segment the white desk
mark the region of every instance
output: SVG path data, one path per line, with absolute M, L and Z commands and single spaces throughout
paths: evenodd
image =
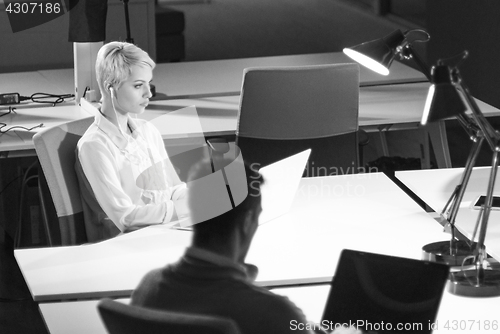
M 43 303 L 39 305 L 39 308 L 50 334 L 108 334 L 101 319 L 97 309 L 98 300 L 90 300 L 86 301 L 53 303 Z M 125 298 L 118 301 L 129 304 L 130 299 Z
M 29 72 L 1 73 L 0 76 L 0 93 L 18 93 L 23 96 L 31 96 L 32 94 L 42 92 L 42 93 L 59 94 L 74 93 L 74 82 L 72 82 L 70 86 L 65 86 L 53 81 L 50 81 L 39 72 L 35 71 L 31 71 Z
M 171 63 L 162 63 L 157 65 L 154 71 L 153 83 L 161 98 L 188 98 L 205 96 L 230 95 L 239 95 L 240 93 L 244 69 L 250 67 L 273 66 L 295 66 L 343 63 L 353 63 L 354 61 L 340 52 L 329 53 L 294 55 L 203 61 Z M 391 67 L 391 74 L 386 77 L 360 66 L 360 86 L 396 83 L 421 82 L 428 80 L 421 72 L 395 61 Z M 44 78 L 58 86 L 60 90 L 68 92 L 68 88 L 74 87 L 74 74 L 72 69 L 60 69 L 58 70 L 43 70 L 39 72 Z
M 1 117 L 0 121 L 7 124 L 4 131 L 12 126 L 20 125 L 27 128 L 31 128 L 43 124 L 43 127 L 37 127 L 31 131 L 27 131 L 22 129 L 14 129 L 4 134 L 0 134 L 0 156 L 3 157 L 17 155 L 33 154 L 34 145 L 32 139 L 33 135 L 42 129 L 56 126 L 74 120 L 89 117 L 89 113 L 78 106 L 72 105 L 60 105 L 62 106 L 37 108 L 18 108 L 12 113 Z M 3 109 L 0 113 L 6 112 Z
M 359 124 L 363 127 L 377 128 L 380 126 L 384 129 L 414 127 L 420 120 L 429 83 L 415 83 L 413 84 L 405 84 L 364 87 L 360 88 Z M 202 98 L 150 101 L 145 114 L 140 116 L 155 123 L 154 119 L 164 116 L 169 112 L 192 105 L 196 106 L 202 130 L 207 136 L 234 135 L 237 127 L 237 118 L 240 100 L 240 96 L 223 96 Z M 55 125 L 90 115 L 76 106 L 64 106 L 29 108 L 17 108 L 17 113 L 0 118 L 0 121 L 14 125 L 32 126 L 43 122 L 46 126 Z M 171 132 L 164 139 L 182 138 L 191 135 L 198 135 L 199 127 L 179 127 L 177 132 Z M 487 116 L 495 114 L 500 114 L 500 110 L 478 101 Z M 195 122 L 190 115 L 175 119 L 179 122 L 187 124 Z M 0 150 L 6 150 L 2 144 Z
M 359 126 L 369 132 L 378 131 L 400 130 L 418 128 L 420 123 L 429 86 L 429 82 L 419 83 L 361 87 L 359 97 Z M 230 135 L 235 133 L 237 125 L 237 119 L 240 100 L 239 96 L 217 97 L 152 101 L 148 107 L 147 118 L 153 122 L 155 117 L 161 117 L 166 112 L 192 105 L 196 106 L 202 128 L 206 135 Z M 444 122 L 430 124 L 423 129 L 429 132 L 439 167 L 451 167 L 451 163 Z M 476 99 L 478 105 L 487 117 L 500 115 L 500 110 Z M 186 122 L 193 122 L 191 118 L 186 117 Z M 387 150 L 384 155 L 390 155 Z
M 500 318 L 498 311 L 500 304 L 500 297 L 490 298 L 469 298 L 456 296 L 445 291 L 440 306 L 435 323 L 433 334 L 456 333 L 497 333 L 500 325 Z M 98 334 L 107 334 L 98 312 L 97 307 L 98 300 L 54 303 L 43 303 L 39 305 L 40 311 L 51 334 L 85 334 L 89 333 Z M 328 296 L 330 285 L 318 285 L 316 286 L 308 286 L 285 288 L 278 288 L 271 290 L 275 293 L 286 296 L 302 310 L 309 321 L 318 323 L 322 320 L 323 310 Z M 131 301 L 127 298 L 118 300 L 126 304 Z M 492 326 L 495 322 L 497 326 L 495 331 Z
M 177 260 L 183 253 L 185 248 L 190 242 L 191 232 L 172 230 L 153 227 L 96 244 L 79 246 L 59 247 L 36 249 L 25 249 L 15 250 L 18 263 L 25 274 L 25 279 L 35 301 L 48 301 L 78 298 L 100 298 L 110 296 L 129 296 L 131 292 L 145 273 L 152 269 Z
M 421 121 L 422 114 L 428 90 L 430 84 L 425 82 L 406 84 L 360 87 L 359 102 L 359 126 L 364 127 L 373 127 L 384 126 L 384 129 L 399 128 L 414 126 Z M 196 106 L 204 131 L 208 133 L 218 133 L 233 134 L 236 130 L 240 96 L 223 96 L 219 97 L 213 97 L 151 101 L 146 112 L 152 116 L 146 116 L 151 120 L 168 112 L 192 105 Z M 500 115 L 500 110 L 480 101 L 476 100 L 486 116 Z
M 439 213 L 441 212 L 452 193 L 455 187 L 459 182 L 464 168 L 454 168 L 452 169 L 446 169 L 396 172 L 396 176 L 418 196 L 434 210 Z M 479 211 L 470 208 L 471 203 L 480 195 L 485 195 L 491 167 L 476 167 L 473 171 L 456 219 L 455 225 L 460 232 L 466 237 L 470 239 L 472 236 Z M 491 210 L 485 242 L 487 252 L 498 261 L 500 258 L 500 211 Z M 500 195 L 500 180 L 497 178 L 495 186 L 495 195 Z
M 434 334 L 451 333 L 497 333 L 500 328 L 500 317 L 497 310 L 500 306 L 500 297 L 490 298 L 469 298 L 456 296 L 445 291 L 443 295 L 439 311 L 436 318 Z M 321 321 L 323 311 L 328 295 L 330 287 L 326 285 L 319 286 L 299 287 L 272 289 L 275 293 L 287 296 L 303 310 L 308 320 L 315 322 Z M 483 325 L 487 324 L 487 321 L 491 322 L 496 321 L 497 325 L 496 331 L 493 328 L 485 329 Z M 455 330 L 452 326 L 457 326 Z
M 377 131 L 400 130 L 418 127 L 424 106 L 429 84 L 425 82 L 421 83 L 360 87 L 359 125 L 368 132 Z M 140 117 L 151 121 L 155 124 L 159 124 L 162 117 L 168 117 L 167 112 L 193 105 L 197 108 L 199 119 L 194 119 L 189 115 L 178 117 L 174 120 L 180 124 L 173 131 L 171 126 L 168 133 L 160 128 L 165 140 L 182 139 L 191 136 L 199 136 L 200 127 L 194 125 L 200 124 L 205 136 L 235 135 L 239 103 L 239 96 L 216 97 L 151 101 L 145 114 Z M 12 125 L 21 125 L 29 127 L 42 123 L 47 127 L 90 115 L 75 106 L 67 105 L 54 107 L 36 108 L 17 108 L 17 114 L 0 118 L 0 121 Z M 438 167 L 451 167 L 451 160 L 449 154 L 444 123 L 430 123 L 424 130 L 429 133 L 438 161 Z M 31 138 L 34 132 L 16 131 L 13 133 L 0 136 L 0 152 L 33 149 Z M 476 99 L 476 101 L 484 114 L 488 117 L 500 115 L 500 110 Z
M 200 108 L 212 103 L 211 113 L 206 112 L 204 121 L 208 131 L 213 127 L 215 135 L 234 133 L 236 119 L 226 119 L 224 114 L 214 114 L 221 104 L 227 104 L 227 100 L 219 100 L 217 108 L 212 102 L 198 99 L 198 97 L 239 95 L 242 83 L 243 71 L 247 67 L 312 65 L 353 62 L 341 52 L 330 53 L 249 58 L 158 64 L 155 70 L 154 82 L 158 93 L 157 99 L 175 99 L 174 105 L 194 104 Z M 415 128 L 420 120 L 427 92 L 428 83 L 424 75 L 418 71 L 395 61 L 389 76 L 382 76 L 360 65 L 360 125 L 370 131 L 377 130 Z M 19 77 L 15 80 L 21 83 L 25 80 L 27 85 L 31 85 L 30 77 L 37 73 L 35 82 L 42 79 L 46 82 L 57 86 L 60 93 L 71 93 L 74 82 L 72 69 L 32 71 L 28 78 Z M 440 167 L 451 167 L 444 122 L 429 124 L 426 130 L 430 136 Z M 478 101 L 483 112 L 488 115 L 500 114 L 497 109 Z M 382 132 L 381 132 L 383 155 L 390 155 Z M 424 82 L 418 85 L 398 85 L 384 86 L 391 84 L 413 83 Z M 229 101 L 234 111 L 237 106 L 236 98 Z M 180 98 L 189 99 L 183 102 L 178 102 Z M 424 160 L 428 161 L 428 150 Z
M 158 92 L 166 94 L 169 98 L 176 97 L 188 97 L 204 95 L 231 94 L 240 94 L 244 69 L 249 67 L 276 66 L 296 66 L 344 63 L 351 63 L 355 62 L 341 52 L 331 53 L 311 54 L 237 59 L 159 64 L 155 71 L 154 81 L 158 88 Z M 422 73 L 396 61 L 391 69 L 391 74 L 387 76 L 382 76 L 372 71 L 360 66 L 360 86 L 394 83 L 402 83 L 428 81 Z
M 239 104 L 239 96 L 151 101 L 145 114 L 139 116 L 151 121 L 158 126 L 165 139 L 175 139 L 193 136 L 199 136 L 202 130 L 206 136 L 234 135 L 236 130 Z M 429 83 L 407 84 L 365 87 L 360 88 L 359 125 L 370 131 L 393 129 L 402 129 L 417 126 L 421 116 Z M 0 120 L 10 125 L 22 125 L 28 127 L 41 123 L 46 126 L 55 125 L 90 115 L 75 106 L 59 106 L 55 107 L 35 108 L 18 108 L 17 113 L 4 117 Z M 18 131 L 13 135 L 0 137 L 0 151 L 32 148 L 31 137 L 37 129 L 31 132 Z M 195 120 L 190 114 L 173 119 L 177 126 L 168 128 L 168 131 L 164 130 L 160 124 L 164 117 L 171 117 L 167 112 L 176 110 L 195 104 L 199 117 Z M 497 109 L 484 104 L 485 114 L 500 113 Z M 448 147 L 444 145 L 436 145 L 437 148 Z M 18 137 L 22 137 L 19 141 Z
M 259 226 L 246 261 L 256 264 L 259 268 L 258 284 L 269 286 L 305 282 L 330 281 L 336 267 L 338 257 L 342 249 L 350 248 L 373 252 L 419 259 L 421 255 L 421 245 L 442 237 L 441 226 L 426 214 L 418 205 L 383 174 L 375 173 L 318 178 L 302 179 L 291 213 Z M 107 296 L 128 297 L 147 271 L 174 261 L 179 258 L 190 241 L 191 232 L 166 229 L 161 226 L 153 226 L 96 244 L 83 246 L 15 250 L 15 257 L 35 301 L 51 301 L 68 299 L 97 298 Z

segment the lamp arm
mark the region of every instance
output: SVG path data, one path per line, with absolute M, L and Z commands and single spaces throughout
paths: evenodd
M 482 136 L 488 143 L 493 153 L 492 162 L 492 168 L 490 174 L 486 196 L 485 203 L 482 209 L 482 215 L 479 224 L 479 232 L 476 253 L 476 268 L 478 272 L 478 277 L 483 277 L 483 262 L 487 256 L 484 245 L 489 217 L 491 211 L 494 187 L 496 181 L 497 171 L 499 163 L 498 158 L 498 144 L 500 139 L 500 135 L 498 133 L 486 119 L 483 113 L 482 113 L 475 100 L 470 93 L 467 86 L 463 82 L 459 74 L 458 73 L 457 88 L 463 95 L 472 112 L 472 116 L 480 130 Z
M 482 113 L 475 100 L 470 93 L 468 87 L 464 84 L 458 69 L 455 69 L 454 74 L 456 87 L 462 94 L 472 112 L 472 116 L 480 129 L 481 137 L 487 141 L 493 153 L 492 156 L 492 167 L 490 173 L 485 202 L 481 212 L 482 214 L 479 224 L 479 228 L 478 245 L 475 251 L 476 259 L 475 261 L 477 273 L 477 277 L 481 279 L 484 275 L 484 269 L 482 264 L 486 257 L 485 244 L 484 246 L 488 222 L 492 206 L 494 189 L 499 163 L 498 157 L 499 153 L 499 148 L 498 144 L 500 140 L 500 135 L 486 119 L 483 113 Z
M 482 137 L 482 133 L 481 130 L 473 120 L 467 115 L 463 113 L 461 113 L 456 116 L 455 116 L 457 120 L 462 127 L 466 132 L 471 140 L 475 142 L 476 141 L 477 141 L 479 137 Z
M 448 216 L 447 220 L 451 227 L 452 238 L 451 239 L 451 247 L 455 241 L 455 220 L 461 203 L 468 185 L 473 168 L 475 165 L 482 145 L 484 141 L 484 137 L 481 136 L 476 140 L 474 142 L 466 162 L 463 174 L 459 183 L 456 187 L 442 213 L 442 215 L 446 215 L 447 208 L 450 207 Z
M 402 54 L 404 58 L 412 58 L 419 68 L 429 81 L 431 81 L 431 72 L 429 67 L 418 54 L 410 43 L 409 43 L 404 47 L 407 51 L 403 54 L 402 52 Z
M 455 223 L 456 216 L 461 203 L 474 166 L 475 166 L 481 147 L 485 139 L 489 144 L 493 152 L 496 152 L 497 143 L 499 142 L 499 135 L 485 118 L 464 83 L 457 68 L 455 68 L 453 72 L 454 81 L 457 88 L 463 95 L 472 112 L 473 119 L 463 113 L 456 116 L 456 118 L 474 142 L 466 162 L 464 171 L 460 182 L 453 193 L 444 209 L 442 215 L 446 214 L 447 207 L 450 207 L 448 218 L 448 223 L 453 227 Z
M 500 136 L 496 130 L 492 126 L 485 118 L 484 115 L 479 108 L 475 100 L 470 93 L 467 86 L 463 82 L 458 74 L 458 79 L 456 85 L 457 89 L 461 92 L 470 108 L 474 119 L 477 125 L 480 129 L 484 137 L 488 143 L 492 151 L 495 152 L 498 148 L 498 144 L 500 140 Z
M 486 197 L 481 220 L 479 232 L 476 262 L 476 267 L 479 272 L 482 273 L 483 268 L 482 264 L 487 255 L 485 249 L 485 240 L 487 228 L 489 217 L 491 211 L 493 198 L 493 193 L 499 164 L 498 157 L 499 152 L 494 150 L 492 161 L 492 168 L 490 172 Z

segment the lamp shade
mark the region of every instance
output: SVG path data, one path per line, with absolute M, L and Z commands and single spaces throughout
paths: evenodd
M 450 68 L 444 65 L 433 66 L 431 70 L 431 80 L 432 84 L 429 91 L 425 105 L 421 123 L 423 125 L 427 124 L 427 122 L 432 122 L 452 117 L 461 114 L 467 110 L 466 106 L 455 86 L 453 84 L 451 79 Z
M 380 74 L 385 75 L 389 75 L 389 69 L 396 55 L 399 51 L 398 48 L 405 42 L 406 36 L 399 30 L 397 30 L 382 38 L 366 42 L 353 47 L 343 49 L 343 52 L 351 58 L 362 65 Z

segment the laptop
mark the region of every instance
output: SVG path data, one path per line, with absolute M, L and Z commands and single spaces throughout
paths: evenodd
M 305 168 L 311 152 L 311 148 L 303 151 L 261 168 L 259 170 L 265 181 L 261 186 L 261 201 L 262 211 L 259 217 L 259 225 L 270 221 L 287 213 L 291 207 Z M 172 222 L 168 225 L 173 228 L 190 230 L 192 225 L 190 218 L 188 217 L 177 221 Z
M 305 168 L 312 149 L 308 149 L 301 152 L 261 168 L 259 171 L 264 178 L 264 182 L 261 186 L 261 200 L 262 212 L 259 218 L 259 225 L 266 223 L 285 214 L 290 210 Z
M 328 324 L 328 329 L 334 329 L 336 324 L 343 324 L 355 326 L 365 333 L 432 333 L 436 317 L 449 274 L 449 267 L 443 264 L 345 249 L 341 254 L 331 286 L 322 319 L 322 326 Z

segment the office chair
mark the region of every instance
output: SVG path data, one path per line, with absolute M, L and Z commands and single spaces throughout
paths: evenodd
M 19 209 L 18 224 L 15 232 L 14 243 L 14 249 L 21 247 L 22 238 L 23 232 L 23 219 L 26 212 L 25 206 L 27 198 L 26 194 L 28 190 L 30 184 L 32 184 L 36 181 L 38 193 L 40 200 L 40 204 L 44 205 L 43 204 L 42 195 L 43 189 L 42 191 L 43 184 L 38 174 L 40 169 L 39 162 L 35 161 L 27 168 L 23 175 L 21 186 Z M 53 243 L 52 236 L 51 236 L 49 223 L 48 219 L 42 219 L 43 226 L 47 241 L 48 245 L 52 247 Z M 30 171 L 38 169 L 38 173 L 33 173 Z M 46 216 L 43 211 L 44 217 L 41 218 L 47 217 Z M 34 228 L 33 226 L 30 228 Z
M 235 322 L 227 318 L 201 315 L 190 314 L 155 310 L 126 304 L 106 298 L 101 300 L 98 305 L 98 310 L 101 317 L 109 334 L 140 334 L 144 333 L 153 334 L 214 334 L 238 334 L 240 333 Z
M 59 221 L 60 237 L 62 245 L 70 245 L 81 244 L 87 242 L 80 191 L 76 173 L 75 172 L 75 149 L 79 139 L 93 122 L 94 118 L 91 117 L 69 122 L 55 127 L 49 128 L 34 135 L 33 139 L 36 152 L 46 180 L 51 198 Z M 42 214 L 44 221 L 48 220 L 47 216 L 49 200 L 42 193 L 41 197 L 42 205 Z
M 303 176 L 320 176 L 357 173 L 359 164 L 358 130 L 359 84 L 359 68 L 357 64 L 334 64 L 328 65 L 250 68 L 245 69 L 242 87 L 236 137 L 236 144 L 241 149 L 244 159 L 251 165 L 256 163 L 259 168 L 309 148 L 313 149 Z

